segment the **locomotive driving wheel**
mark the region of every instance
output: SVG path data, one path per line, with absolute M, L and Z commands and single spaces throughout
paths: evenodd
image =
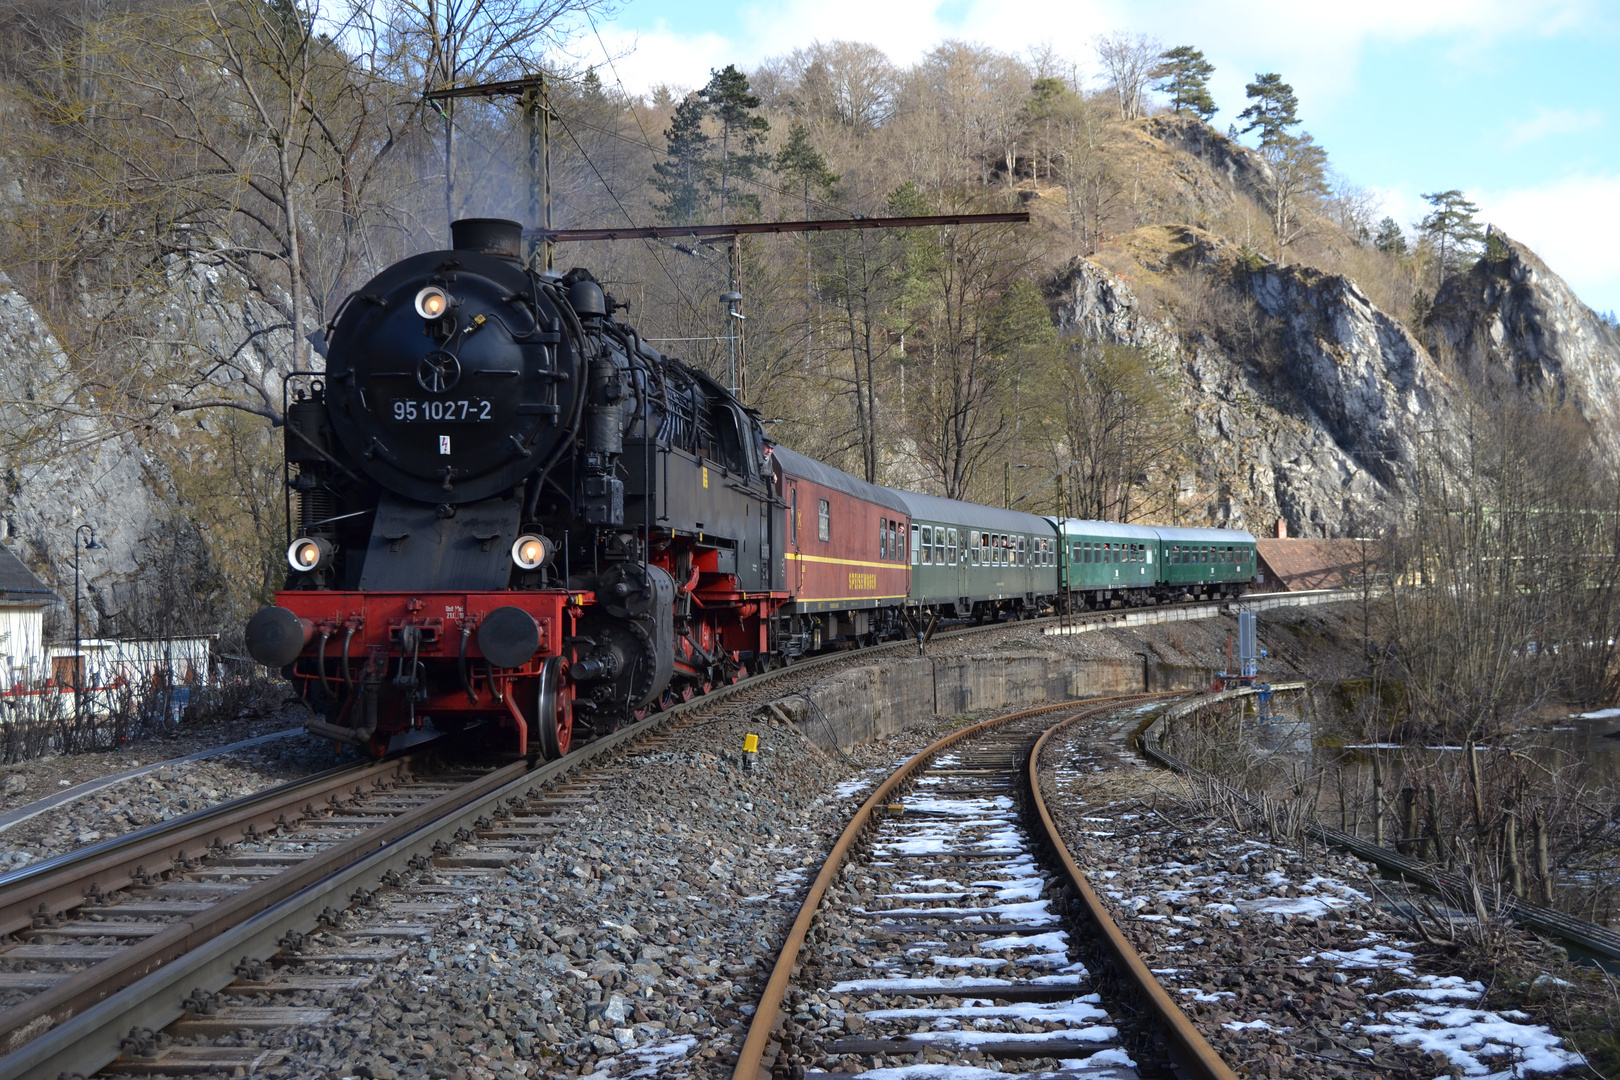
M 573 685 L 564 683 L 562 676 L 562 657 L 552 657 L 543 664 L 539 680 L 536 715 L 538 749 L 546 760 L 555 760 L 567 754 L 571 746 L 573 723 Z

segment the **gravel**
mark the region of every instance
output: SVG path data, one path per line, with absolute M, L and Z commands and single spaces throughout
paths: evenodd
M 1577 1068 L 1580 1060 L 1515 1000 L 1468 977 L 1456 952 L 1413 941 L 1415 926 L 1397 910 L 1422 900 L 1391 882 L 1377 881 L 1377 869 L 1350 856 L 1313 846 L 1304 849 L 1251 826 L 1247 818 L 1193 792 L 1175 775 L 1149 768 L 1121 749 L 1126 734 L 1144 721 L 1140 710 L 1072 729 L 1048 747 L 1043 763 L 1043 788 L 1066 843 L 1128 938 L 1226 1061 L 1250 1077 L 1309 1076 L 1356 1078 L 1550 1074 Z M 1514 952 L 1557 964 L 1557 956 L 1527 935 L 1508 930 Z
M 266 1033 L 241 1032 L 212 1041 L 272 1050 L 254 1074 L 275 1077 L 430 1077 L 597 1076 L 727 1077 L 760 990 L 807 885 L 859 798 L 909 754 L 970 718 L 935 718 L 890 739 L 832 754 L 821 752 L 793 726 L 763 714 L 763 702 L 804 689 L 829 673 L 823 667 L 714 706 L 660 740 L 614 756 L 565 781 L 572 803 L 544 841 L 480 872 L 439 866 L 408 873 L 304 942 L 302 957 L 282 957 L 270 968 L 286 975 L 352 976 L 365 984 L 351 991 L 305 990 L 232 998 L 243 1003 L 331 1010 L 331 1015 Z M 1162 663 L 1214 666 L 1222 662 L 1233 620 L 1215 619 L 1051 639 L 1024 623 L 929 645 L 930 656 L 1036 647 L 1081 657 L 1130 659 L 1143 650 Z M 390 950 L 374 959 L 322 960 L 337 946 Z M 743 771 L 742 739 L 750 731 L 762 737 L 755 771 Z M 501 851 L 493 841 L 472 839 L 452 846 L 450 857 Z M 1329 607 L 1299 613 L 1313 635 L 1338 618 Z
M 6 873 L 36 862 L 313 773 L 338 762 L 330 744 L 294 735 L 208 760 L 188 762 L 122 781 L 16 825 L 0 835 L 0 873 Z M 128 771 L 151 761 L 150 756 L 98 755 L 118 767 L 105 769 L 100 775 Z M 44 786 L 58 774 L 43 769 L 44 776 L 33 780 L 27 789 L 35 799 L 46 797 L 52 790 Z M 44 763 L 36 762 L 14 768 L 31 769 Z M 54 780 L 59 786 L 70 786 L 66 780 Z M 97 778 L 83 775 L 76 782 Z M 6 781 L 21 775 L 12 771 Z

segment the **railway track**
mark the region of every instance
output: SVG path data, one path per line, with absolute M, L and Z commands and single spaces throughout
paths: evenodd
M 1059 839 L 1041 797 L 1035 764 L 1051 730 L 1159 695 L 1143 695 L 1042 707 L 982 722 L 945 737 L 915 755 L 883 782 L 855 814 L 812 885 L 760 1001 L 734 1071 L 734 1080 L 825 1080 L 870 1069 L 918 1064 L 1027 1069 L 1044 1080 L 1135 1080 L 1137 1067 L 1120 1038 L 1119 1020 L 1102 1007 L 1096 980 L 1075 957 L 1075 933 L 1098 938 L 1123 979 L 1158 1020 L 1157 1032 L 1182 1073 L 1200 1080 L 1233 1080 L 1233 1074 L 1168 997 L 1113 925 Z M 1063 916 L 1070 896 L 1084 909 L 1085 919 L 1072 923 Z
M 739 695 L 766 700 L 828 665 L 912 652 L 916 643 L 904 641 L 811 659 L 743 681 L 660 713 L 590 744 L 556 762 L 419 775 L 418 756 L 339 768 L 26 868 L 0 881 L 0 981 L 0 1079 L 94 1072 L 117 1059 L 123 1072 L 196 1071 L 252 1065 L 229 1054 L 199 1055 L 195 1048 L 164 1049 L 159 1032 L 178 1019 L 199 1031 L 257 1029 L 300 1022 L 287 1007 L 220 1005 L 235 995 L 347 988 L 352 978 L 321 973 L 319 965 L 388 951 L 383 944 L 304 956 L 288 949 L 291 964 L 317 973 L 267 980 L 263 964 L 316 928 L 333 925 L 356 897 L 363 897 L 388 875 L 433 861 L 458 836 L 510 841 L 512 856 L 541 842 L 546 829 L 525 826 L 579 800 L 592 764 L 673 724 L 686 722 Z M 345 925 L 342 935 L 373 942 L 415 934 L 421 928 L 387 911 L 388 922 Z M 1005 628 L 992 624 L 949 630 L 935 640 Z M 1101 612 L 1068 619 L 1111 625 L 1122 613 Z

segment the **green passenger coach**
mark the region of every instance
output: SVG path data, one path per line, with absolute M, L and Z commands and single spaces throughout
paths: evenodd
M 952 617 L 996 618 L 1001 616 L 1032 617 L 1055 596 L 1058 577 L 1056 539 L 1051 524 L 1039 516 L 910 492 L 895 490 L 910 514 L 911 605 L 923 613 Z
M 1252 535 L 1243 531 L 1200 528 L 1155 528 L 1159 541 L 1162 570 L 1162 583 L 1169 594 L 1190 596 L 1195 599 L 1241 595 L 1257 574 L 1256 542 Z

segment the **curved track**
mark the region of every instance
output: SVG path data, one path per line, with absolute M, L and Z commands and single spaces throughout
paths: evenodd
M 1163 1038 L 1182 1072 L 1199 1080 L 1235 1080 L 1234 1075 L 1178 1010 L 1102 910 L 1058 836 L 1041 797 L 1035 765 L 1048 733 L 1069 723 L 1159 696 L 1137 695 L 1026 710 L 964 728 L 920 751 L 883 782 L 854 815 L 811 887 L 763 994 L 734 1071 L 735 1080 L 826 1078 L 857 1070 L 918 1062 L 969 1067 L 1002 1060 L 1046 1061 L 1047 1068 L 1030 1076 L 1124 1080 L 1137 1075 L 1083 965 L 1072 962 L 1070 931 L 1051 906 L 1071 890 L 1083 901 L 1087 918 L 1074 928 L 1102 939 L 1120 976 L 1153 1008 Z M 1026 801 L 1031 812 L 1020 818 L 1015 805 Z
M 411 757 L 346 766 L 60 857 L 0 879 L 0 934 L 14 935 L 1 949 L 0 1079 L 94 1072 L 119 1056 L 136 1033 L 136 1045 L 236 979 L 239 969 L 277 954 L 283 941 L 296 938 L 386 876 L 432 856 L 435 847 L 510 812 L 535 796 L 571 773 L 677 721 L 685 723 L 737 694 L 769 694 L 777 683 L 832 665 L 914 650 L 916 642 L 902 641 L 813 658 L 742 681 L 654 715 L 548 764 L 521 761 L 476 774 L 415 776 Z M 1133 609 L 1069 616 L 1068 623 L 1113 624 L 1142 613 Z M 941 639 L 1006 628 L 1005 623 L 948 630 Z

